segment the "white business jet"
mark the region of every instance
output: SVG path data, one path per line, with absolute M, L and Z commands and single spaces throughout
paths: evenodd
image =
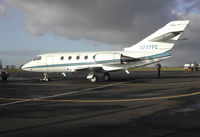
M 50 53 L 38 55 L 35 59 L 22 66 L 22 69 L 26 71 L 39 72 L 44 72 L 44 78 L 41 80 L 49 81 L 50 79 L 47 73 L 52 72 L 59 72 L 66 76 L 67 73 L 84 70 L 89 70 L 89 75 L 88 73 L 87 77 L 91 82 L 95 82 L 98 80 L 97 73 L 103 73 L 103 79 L 106 81 L 110 80 L 109 72 L 124 70 L 127 74 L 129 71 L 128 70 L 139 67 L 148 65 L 171 57 L 170 50 L 171 50 L 183 31 L 184 31 L 189 22 L 187 19 L 183 21 L 172 21 L 143 40 L 132 46 L 126 48 L 122 51 L 112 51 L 90 52 L 72 52 L 54 53 Z

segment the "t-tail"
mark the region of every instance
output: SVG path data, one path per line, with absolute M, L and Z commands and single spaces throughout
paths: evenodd
M 139 51 L 148 52 L 163 53 L 168 51 L 172 49 L 175 43 L 178 39 L 182 33 L 185 29 L 189 22 L 189 20 L 186 20 L 182 21 L 173 21 L 165 25 L 165 26 L 158 30 L 154 33 L 149 36 L 136 44 L 130 47 L 124 49 L 124 51 Z

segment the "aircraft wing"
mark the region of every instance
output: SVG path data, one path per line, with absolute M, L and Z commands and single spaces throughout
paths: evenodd
M 67 72 L 71 72 L 80 71 L 78 72 L 83 71 L 96 72 L 102 72 L 105 70 L 101 67 L 103 66 L 98 66 L 94 65 L 93 67 L 89 66 L 91 67 L 86 66 L 82 66 L 70 67 L 67 71 Z

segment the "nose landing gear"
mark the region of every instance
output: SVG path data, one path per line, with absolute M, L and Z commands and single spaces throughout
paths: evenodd
M 44 73 L 44 77 L 39 80 L 42 81 L 46 81 L 46 82 L 50 81 L 50 78 L 47 73 Z

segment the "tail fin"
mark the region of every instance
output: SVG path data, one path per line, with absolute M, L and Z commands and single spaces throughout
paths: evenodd
M 173 21 L 169 23 L 146 38 L 134 45 L 130 47 L 126 48 L 124 48 L 124 51 L 142 51 L 151 52 L 162 53 L 168 51 L 173 48 L 174 45 L 176 40 L 178 40 L 178 39 L 183 31 L 184 31 L 189 22 L 189 20 L 186 20 L 182 21 Z

